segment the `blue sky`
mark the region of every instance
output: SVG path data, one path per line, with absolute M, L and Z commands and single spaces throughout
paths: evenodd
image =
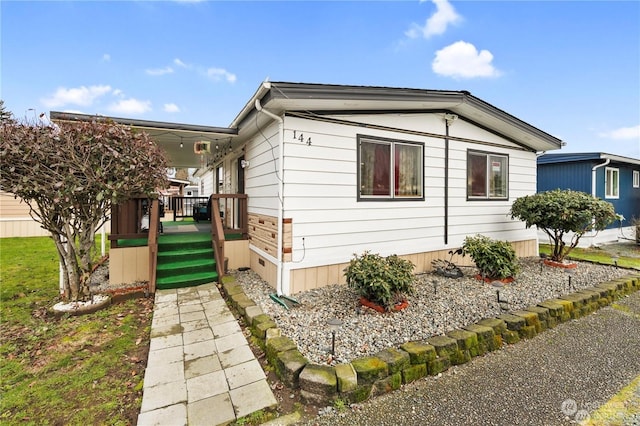
M 640 1 L 445 1 L 231 1 L 2 1 L 0 5 L 1 23 L 1 98 L 17 118 L 33 119 L 39 113 L 53 110 L 225 127 L 229 125 L 263 80 L 458 90 L 464 90 L 567 142 L 562 152 L 605 152 L 640 159 Z

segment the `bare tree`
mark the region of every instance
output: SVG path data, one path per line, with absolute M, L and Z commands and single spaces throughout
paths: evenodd
M 158 189 L 166 187 L 166 156 L 147 134 L 97 117 L 91 122 L 64 122 L 59 125 L 39 126 L 7 120 L 0 121 L 0 187 L 20 198 L 29 206 L 31 217 L 50 233 L 58 252 L 64 274 L 64 294 L 67 299 L 78 300 L 86 297 L 94 260 L 94 243 L 96 231 L 109 220 L 112 205 L 139 195 L 151 195 Z

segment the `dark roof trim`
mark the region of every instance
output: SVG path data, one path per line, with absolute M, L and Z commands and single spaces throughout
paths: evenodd
M 547 154 L 538 157 L 537 162 L 539 164 L 549 164 L 564 163 L 584 161 L 599 161 L 608 159 L 614 162 L 621 163 L 626 163 L 636 165 L 640 165 L 640 159 L 636 159 L 617 155 L 599 152 L 589 152 L 585 153 L 569 153 Z
M 237 135 L 237 129 L 220 127 L 197 125 L 186 124 L 165 122 L 114 117 L 83 114 L 61 112 L 55 111 L 50 111 L 50 120 L 71 121 L 111 120 L 119 124 L 139 128 L 165 129 L 208 133 L 215 133 L 227 135 Z
M 232 122 L 230 127 L 240 127 L 249 119 L 253 117 L 255 100 L 259 100 L 264 107 L 268 108 L 271 101 L 334 100 L 339 101 L 373 101 L 382 106 L 387 102 L 401 102 L 418 104 L 428 102 L 435 106 L 441 102 L 443 108 L 451 109 L 457 114 L 464 115 L 465 106 L 483 114 L 488 118 L 498 120 L 549 144 L 557 149 L 563 145 L 561 140 L 472 95 L 467 91 L 436 90 L 382 87 L 378 86 L 357 86 L 307 83 L 273 82 L 263 82 L 250 100 Z M 396 111 L 391 108 L 387 109 L 381 108 L 387 112 Z M 271 110 L 277 114 L 283 112 Z M 319 108 L 309 108 L 317 111 Z

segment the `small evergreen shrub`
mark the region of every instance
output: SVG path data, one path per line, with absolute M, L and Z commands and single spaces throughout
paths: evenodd
M 390 311 L 396 303 L 403 301 L 406 297 L 414 292 L 415 278 L 413 274 L 414 264 L 396 255 L 385 257 L 365 251 L 361 256 L 355 254 L 348 267 L 344 270 L 347 283 L 357 294 L 372 302 L 377 304 Z
M 516 253 L 511 244 L 507 241 L 501 241 L 493 240 L 488 237 L 480 235 L 466 237 L 462 246 L 463 254 L 467 254 L 471 257 L 478 269 L 481 275 L 493 279 L 503 279 L 509 277 L 515 277 L 520 269 Z

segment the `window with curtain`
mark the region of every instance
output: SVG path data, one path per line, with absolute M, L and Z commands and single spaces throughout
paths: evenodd
M 415 143 L 362 136 L 358 136 L 358 160 L 360 166 L 358 175 L 359 189 L 358 200 L 386 199 L 423 199 L 423 174 L 424 144 Z
M 474 200 L 503 200 L 508 199 L 508 156 L 475 151 L 468 151 L 467 156 L 467 198 Z
M 605 185 L 606 189 L 605 194 L 605 198 L 619 198 L 619 169 L 615 168 L 611 168 L 607 167 L 606 170 Z

